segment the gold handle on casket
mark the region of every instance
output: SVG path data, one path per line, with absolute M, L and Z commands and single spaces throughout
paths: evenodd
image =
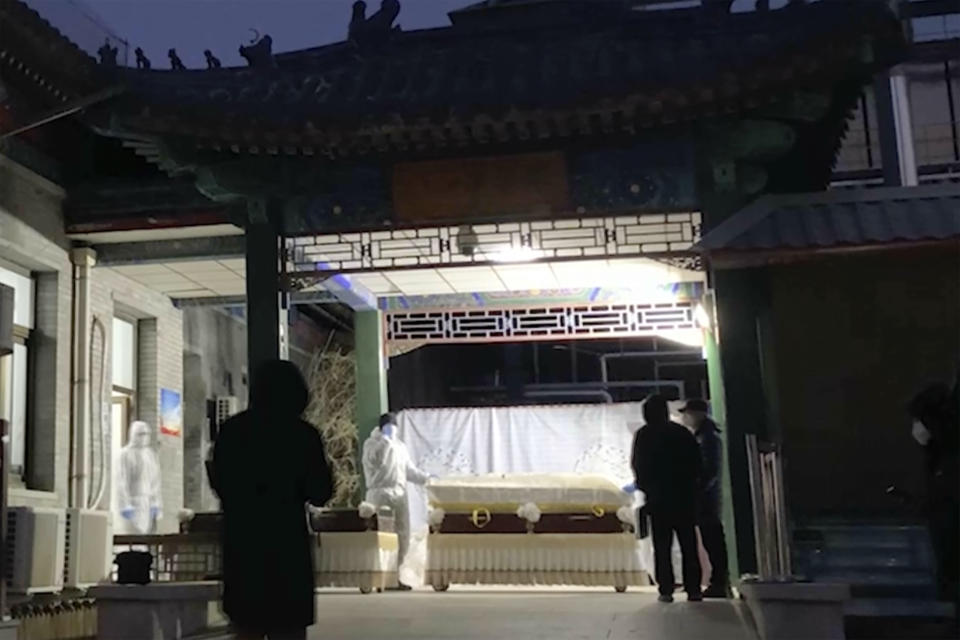
M 598 505 L 594 505 L 592 508 L 593 515 L 597 518 L 601 518 L 605 515 L 606 511 L 602 506 Z
M 471 517 L 471 522 L 478 528 L 483 528 L 489 524 L 492 519 L 492 516 L 490 512 L 487 508 L 480 507 L 473 510 Z M 480 518 L 481 514 L 483 517 L 482 523 Z

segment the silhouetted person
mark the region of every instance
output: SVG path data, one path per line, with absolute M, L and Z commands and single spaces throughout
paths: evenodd
M 681 411 L 685 425 L 692 430 L 700 449 L 702 466 L 701 482 L 697 513 L 697 523 L 712 568 L 710 584 L 704 595 L 711 598 L 727 598 L 729 593 L 728 559 L 724 532 L 721 516 L 721 495 L 723 459 L 723 445 L 717 425 L 708 415 L 708 405 L 703 399 L 689 399 Z
M 256 369 L 250 392 L 250 409 L 226 421 L 221 428 L 214 449 L 211 482 L 220 499 L 223 513 L 223 608 L 242 639 L 299 640 L 306 637 L 306 629 L 315 622 L 315 585 L 311 536 L 306 525 L 305 503 L 321 506 L 332 496 L 332 479 L 318 430 L 300 418 L 309 400 L 306 385 L 295 365 L 286 361 L 271 361 Z
M 675 580 L 672 562 L 672 541 L 675 532 L 681 548 L 683 569 L 683 582 L 689 601 L 702 601 L 701 572 L 695 530 L 698 492 L 700 488 L 701 464 L 700 452 L 695 438 L 685 427 L 670 421 L 667 403 L 663 397 L 655 395 L 647 399 L 642 408 L 646 425 L 638 431 L 634 439 L 632 464 L 638 488 L 646 494 L 646 512 L 650 514 L 654 548 L 656 580 L 659 590 L 661 602 L 672 602 Z
M 958 578 L 960 571 L 960 555 L 957 550 L 960 545 L 960 509 L 958 467 L 958 432 L 958 406 L 960 402 L 958 386 L 951 392 L 945 384 L 935 384 L 921 391 L 910 403 L 909 412 L 913 420 L 912 436 L 924 449 L 927 486 L 924 506 L 928 518 L 930 535 L 936 561 L 938 589 L 940 599 L 956 603 L 960 597 Z

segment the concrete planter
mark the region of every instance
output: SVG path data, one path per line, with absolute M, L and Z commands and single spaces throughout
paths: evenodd
M 97 600 L 99 612 L 97 640 L 177 640 L 200 633 L 221 622 L 211 620 L 211 604 L 220 598 L 221 589 L 219 582 L 195 582 L 191 583 L 156 583 L 145 585 L 103 585 L 92 588 L 89 594 Z
M 18 640 L 19 636 L 18 632 L 19 628 L 19 622 L 15 620 L 5 621 L 0 620 L 0 640 Z
M 845 639 L 844 622 L 844 604 L 850 597 L 849 585 L 841 584 L 750 582 L 742 582 L 738 589 L 746 601 L 756 623 L 761 640 L 841 640 Z

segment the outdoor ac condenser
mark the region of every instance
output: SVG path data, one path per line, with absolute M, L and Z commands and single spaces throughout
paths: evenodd
M 78 509 L 67 509 L 66 514 L 65 555 L 63 567 L 64 585 L 69 588 L 84 589 L 108 580 L 112 567 L 112 521 L 110 512 Z
M 216 396 L 216 403 L 215 424 L 218 427 L 231 417 L 239 412 L 239 402 L 237 397 L 233 396 Z
M 9 590 L 13 593 L 29 594 L 36 593 L 56 593 L 63 589 L 63 574 L 66 515 L 63 509 L 25 507 L 11 507 L 8 511 L 8 539 L 6 564 L 7 570 L 6 578 Z

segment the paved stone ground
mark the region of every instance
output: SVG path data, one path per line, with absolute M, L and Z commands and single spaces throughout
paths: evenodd
M 658 604 L 654 590 L 644 589 L 618 594 L 610 590 L 542 589 L 538 590 L 455 588 L 446 593 L 423 591 L 361 595 L 356 592 L 321 591 L 318 597 L 318 625 L 311 630 L 310 640 L 452 640 L 534 640 L 539 639 L 562 640 L 757 640 L 745 607 L 741 602 L 709 601 L 697 604 L 684 602 L 684 596 L 680 593 L 676 603 L 669 605 Z

